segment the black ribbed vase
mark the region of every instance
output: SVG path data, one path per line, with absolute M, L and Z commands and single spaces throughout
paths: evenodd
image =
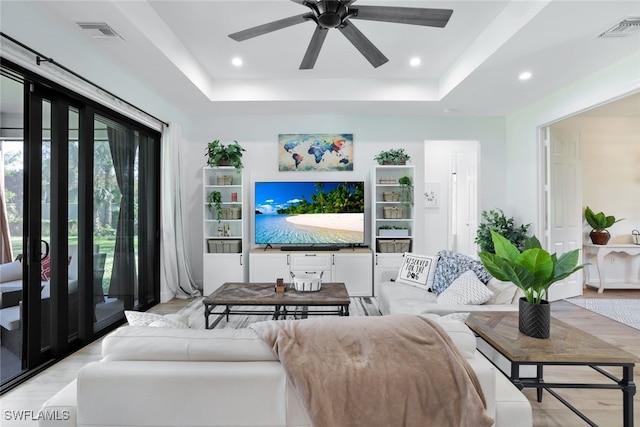
M 550 334 L 550 305 L 548 301 L 542 300 L 540 304 L 534 304 L 530 303 L 522 296 L 519 301 L 519 330 L 524 334 L 536 338 L 549 338 Z

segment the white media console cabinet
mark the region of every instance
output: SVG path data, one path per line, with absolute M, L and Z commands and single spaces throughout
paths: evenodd
M 323 273 L 323 282 L 344 282 L 350 296 L 369 296 L 373 295 L 372 278 L 372 269 L 373 255 L 371 250 L 367 248 L 343 248 L 333 251 L 287 251 L 270 249 L 252 249 L 249 255 L 250 282 L 275 282 L 277 278 L 283 278 L 285 282 L 289 282 L 291 278 L 291 273 Z

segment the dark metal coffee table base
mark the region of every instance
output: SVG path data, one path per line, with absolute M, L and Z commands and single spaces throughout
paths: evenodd
M 274 289 L 275 283 L 236 283 L 230 282 L 224 284 L 217 290 L 203 300 L 205 321 L 205 328 L 211 329 L 224 319 L 228 321 L 230 315 L 271 315 L 273 320 L 284 319 L 291 315 L 295 318 L 300 318 L 306 315 L 328 315 L 349 316 L 349 308 L 350 300 L 344 283 L 323 283 L 320 291 L 314 292 L 300 292 L 290 289 L 282 293 L 276 293 Z M 256 306 L 273 307 L 273 310 L 251 310 L 233 309 L 237 307 L 248 306 Z M 314 310 L 313 307 L 335 307 L 335 310 Z M 220 313 L 213 310 L 218 306 L 225 306 L 224 310 Z M 219 315 L 210 325 L 209 320 L 210 315 Z

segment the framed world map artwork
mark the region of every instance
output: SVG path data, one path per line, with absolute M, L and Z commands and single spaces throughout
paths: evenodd
M 278 144 L 278 165 L 279 171 L 353 171 L 353 134 L 280 134 Z

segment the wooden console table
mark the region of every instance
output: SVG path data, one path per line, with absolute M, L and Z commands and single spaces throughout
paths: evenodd
M 605 256 L 611 253 L 625 253 L 632 256 L 640 255 L 640 245 L 630 244 L 616 244 L 598 245 L 589 243 L 583 245 L 583 249 L 585 257 L 585 261 L 595 258 L 596 260 L 596 266 L 598 273 L 598 278 L 599 282 L 598 293 L 603 293 L 604 289 L 621 288 L 628 288 L 631 286 L 623 286 L 607 284 L 605 277 L 605 266 L 604 260 Z M 637 280 L 632 283 L 639 285 L 637 286 L 640 290 L 640 284 Z
M 510 380 L 520 389 L 527 387 L 537 389 L 537 400 L 541 402 L 544 389 L 591 426 L 597 425 L 563 397 L 556 393 L 553 389 L 617 389 L 622 391 L 623 407 L 623 427 L 634 427 L 634 396 L 636 392 L 636 386 L 634 382 L 633 369 L 638 358 L 634 355 L 618 348 L 590 334 L 552 317 L 551 322 L 550 339 L 541 339 L 529 337 L 519 332 L 518 312 L 472 312 L 465 323 L 483 340 L 511 362 Z M 588 366 L 613 382 L 610 383 L 585 383 L 545 382 L 543 376 L 543 367 L 552 365 L 575 366 Z M 536 365 L 536 378 L 521 378 L 519 368 L 524 365 Z M 603 367 L 622 367 L 621 379 L 604 370 Z

